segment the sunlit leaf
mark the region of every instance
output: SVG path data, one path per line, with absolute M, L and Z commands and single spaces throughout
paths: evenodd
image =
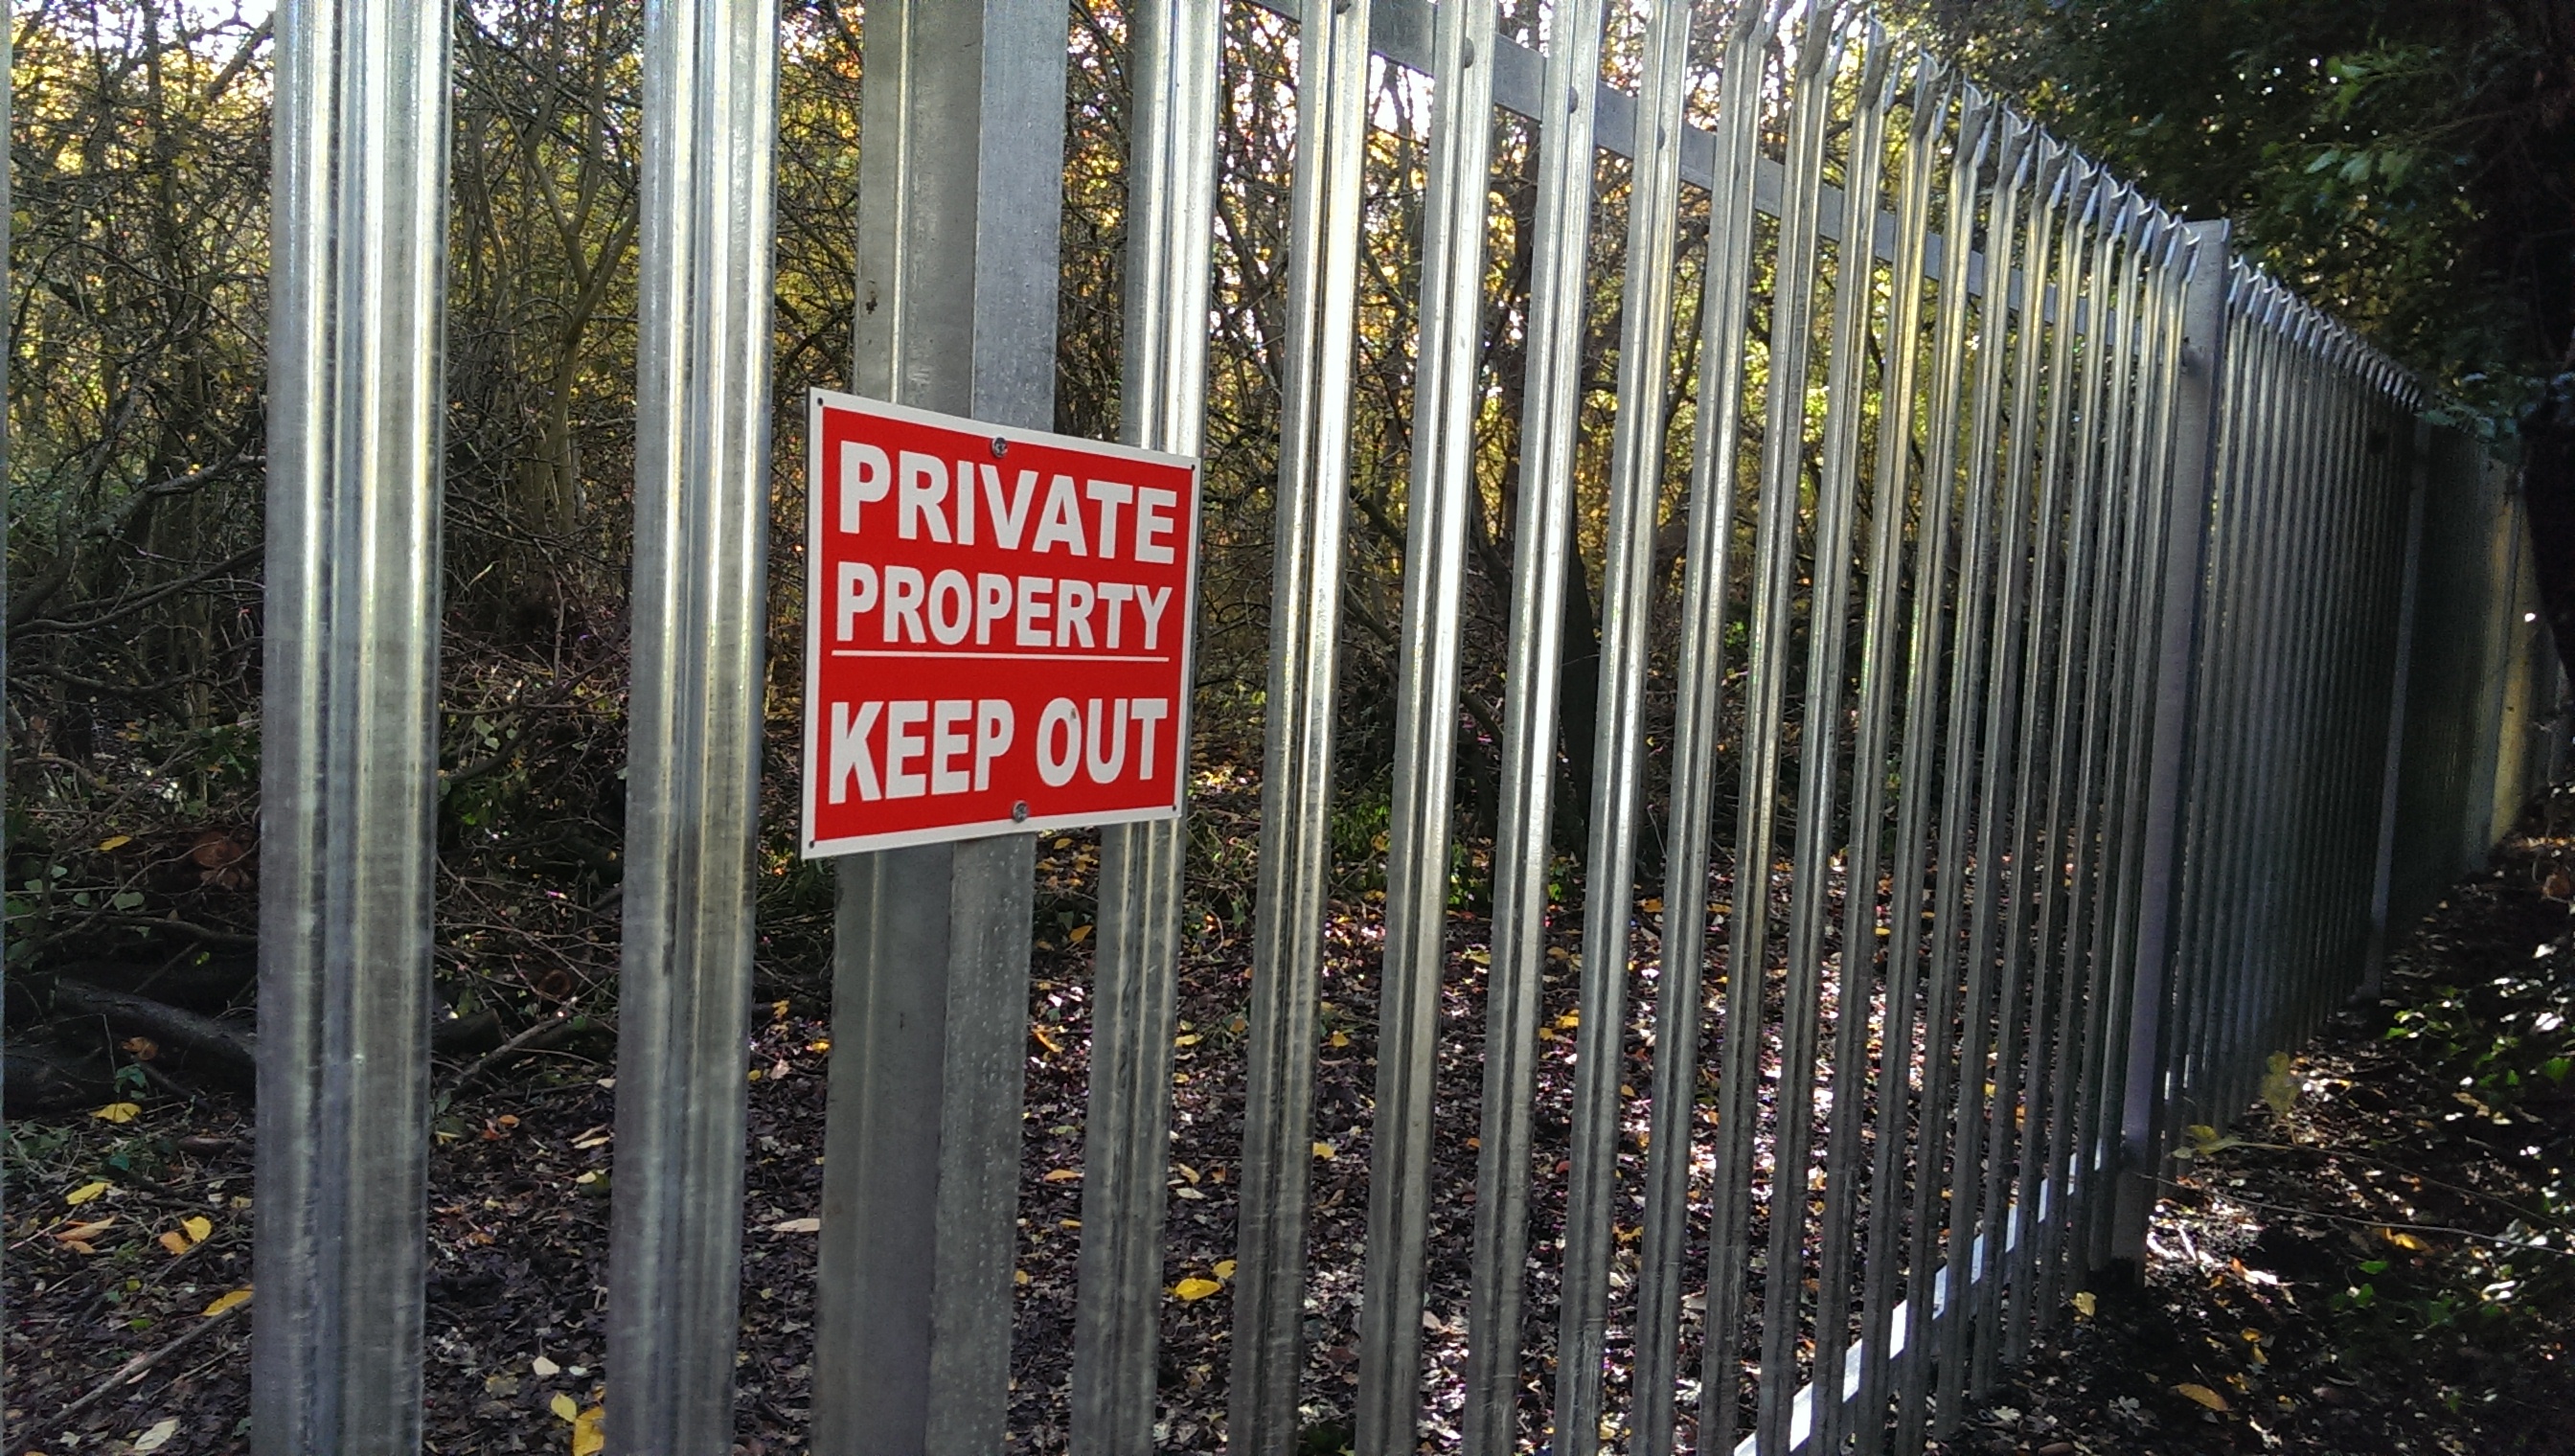
M 1219 1281 L 1202 1277 L 1192 1276 L 1181 1280 L 1174 1287 L 1174 1295 L 1185 1302 L 1193 1302 L 1221 1290 L 1224 1286 Z
M 2079 1316 L 2086 1318 L 2093 1317 L 2097 1309 L 2097 1297 L 2090 1291 L 2078 1291 L 2072 1297 L 2072 1304 Z
M 553 1395 L 549 1403 L 549 1408 L 556 1416 L 565 1421 L 570 1422 L 577 1420 L 581 1410 L 571 1395 L 559 1392 Z
M 604 1425 L 604 1406 L 593 1406 L 580 1412 L 573 1420 L 570 1449 L 573 1456 L 596 1456 L 605 1448 Z
M 182 1220 L 182 1228 L 192 1242 L 201 1242 L 210 1236 L 213 1228 L 211 1221 L 203 1216 L 192 1216 Z
M 104 1180 L 96 1180 L 74 1189 L 65 1195 L 65 1202 L 71 1206 L 79 1206 L 95 1199 L 108 1191 L 112 1185 Z
M 220 1295 L 202 1310 L 202 1317 L 211 1318 L 216 1317 L 249 1302 L 253 1295 L 253 1287 L 245 1286 Z
M 2212 1411 L 2225 1412 L 2231 1408 L 2223 1396 L 2209 1387 L 2194 1383 L 2183 1383 L 2173 1386 L 2174 1392 Z
M 120 1101 L 107 1104 L 94 1110 L 91 1115 L 96 1118 L 118 1124 L 130 1122 L 139 1115 L 142 1109 L 136 1102 Z
M 95 846 L 98 852 L 110 852 L 132 841 L 132 836 L 127 834 L 114 834 L 103 839 Z

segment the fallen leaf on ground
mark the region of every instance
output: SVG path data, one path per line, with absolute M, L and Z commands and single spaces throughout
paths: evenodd
M 221 1315 L 249 1301 L 253 1295 L 253 1287 L 246 1286 L 228 1292 L 215 1299 L 202 1312 L 202 1316 L 210 1318 Z
M 2195 1383 L 2184 1383 L 2173 1386 L 2174 1392 L 2212 1411 L 2225 1412 L 2231 1408 L 2225 1398 L 2211 1388 Z
M 2096 1296 L 2090 1291 L 2079 1291 L 2072 1296 L 2072 1303 L 2079 1316 L 2089 1318 L 2095 1314 L 2097 1306 Z
M 821 1225 L 820 1217 L 804 1217 L 780 1221 L 771 1226 L 772 1232 L 787 1233 L 818 1233 Z
M 1316 1159 L 1331 1160 L 1336 1156 L 1336 1151 L 1332 1144 L 1316 1140 L 1312 1145 L 1312 1154 Z
M 201 1216 L 192 1216 L 182 1220 L 182 1227 L 192 1242 L 201 1242 L 212 1234 L 213 1225 L 210 1220 Z
M 1193 1302 L 1221 1290 L 1223 1285 L 1218 1281 L 1202 1277 L 1192 1276 L 1181 1280 L 1174 1287 L 1174 1294 L 1184 1302 Z
M 534 1374 L 541 1378 L 551 1377 L 559 1373 L 561 1368 L 558 1363 L 543 1355 L 538 1355 L 532 1360 L 531 1367 Z
M 567 1422 L 577 1421 L 581 1409 L 570 1395 L 558 1392 L 550 1399 L 549 1408 L 557 1417 Z
M 571 1437 L 571 1456 L 595 1456 L 605 1448 L 604 1427 L 604 1406 L 593 1406 L 580 1412 L 574 1419 Z
M 1237 1261 L 1233 1259 L 1224 1259 L 1216 1262 L 1213 1268 L 1215 1274 L 1221 1280 L 1229 1280 L 1233 1277 L 1237 1267 Z
M 185 1254 L 193 1245 L 186 1235 L 176 1230 L 171 1230 L 159 1234 L 156 1241 L 173 1255 Z
M 1060 1167 L 1050 1171 L 1044 1175 L 1042 1181 L 1051 1182 L 1066 1182 L 1080 1179 L 1083 1175 L 1079 1168 Z
M 54 1235 L 59 1241 L 72 1242 L 90 1239 L 103 1232 L 114 1223 L 114 1216 L 76 1224 L 57 1230 Z
M 132 835 L 119 833 L 102 839 L 96 846 L 98 852 L 110 852 L 132 841 Z
M 91 1115 L 98 1119 L 120 1124 L 132 1121 L 142 1110 L 139 1104 L 128 1101 L 118 1101 L 96 1108 Z
M 180 1422 L 175 1418 L 165 1418 L 144 1431 L 135 1441 L 131 1449 L 138 1456 L 159 1450 L 177 1434 Z

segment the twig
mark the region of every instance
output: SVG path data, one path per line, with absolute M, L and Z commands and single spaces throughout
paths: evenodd
M 533 1024 L 466 1066 L 450 1084 L 448 1090 L 451 1094 L 460 1091 L 492 1068 L 550 1036 L 561 1034 L 570 1027 L 570 1013 L 558 1012 L 552 1017 Z
M 133 1357 L 100 1384 L 57 1414 L 51 1421 L 32 1425 L 28 1429 L 32 1432 L 59 1431 L 122 1385 L 131 1383 L 162 1363 L 226 1325 L 251 1305 L 251 1299 L 246 1298 L 217 1314 L 203 1318 L 191 1329 L 154 1350 Z
M 2575 1248 L 2560 1248 L 2553 1245 L 2511 1239 L 2450 1226 L 2379 1218 L 2366 1218 L 2319 1209 L 2266 1202 L 2234 1192 L 2201 1189 L 2204 1194 L 2261 1211 L 2313 1217 L 2363 1229 L 2382 1229 L 2441 1234 L 2516 1250 L 2548 1253 L 2564 1258 L 2575 1258 Z M 2178 1188 L 2180 1184 L 2170 1179 L 2158 1179 L 2168 1186 Z

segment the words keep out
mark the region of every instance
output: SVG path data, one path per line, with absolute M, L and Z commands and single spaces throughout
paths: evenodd
M 1149 782 L 1156 777 L 1162 726 L 1172 718 L 1169 698 L 1095 698 L 1083 701 L 1059 697 L 1045 705 L 1028 745 L 1019 746 L 1018 711 L 1008 699 L 896 699 L 831 704 L 827 801 L 844 804 L 854 790 L 862 800 L 969 793 L 989 788 L 993 766 L 1016 748 L 1033 754 L 1038 777 L 1050 787 L 1063 787 L 1080 774 L 1103 786 L 1131 777 Z

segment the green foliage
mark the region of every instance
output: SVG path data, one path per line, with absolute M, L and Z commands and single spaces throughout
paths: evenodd
M 2188 217 L 2232 219 L 2239 247 L 2453 396 L 2461 413 L 2502 427 L 2545 378 L 2565 368 L 2575 261 L 2575 28 L 2552 0 L 2437 5 L 2420 0 L 1911 0 L 1898 10 L 1966 58 L 1968 71 L 2020 99 L 2052 127 Z

